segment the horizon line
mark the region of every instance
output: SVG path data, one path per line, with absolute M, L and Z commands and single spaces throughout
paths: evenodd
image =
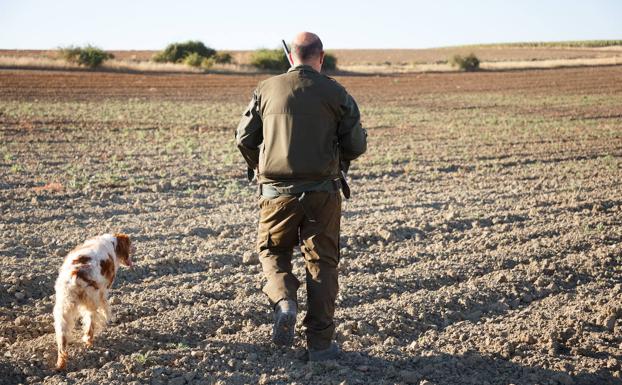
M 621 43 L 619 44 L 613 44 L 610 46 L 622 45 L 622 38 L 604 38 L 600 39 L 558 40 L 528 40 L 512 41 L 472 43 L 453 45 L 446 45 L 423 47 L 385 47 L 329 48 L 324 51 L 339 50 L 418 50 L 441 49 L 446 49 L 468 47 L 507 45 L 534 44 L 554 44 L 609 41 Z M 84 44 L 72 44 L 64 46 L 60 45 L 53 48 L 4 48 L 0 47 L 0 50 L 26 51 L 30 50 L 35 51 L 46 51 L 57 50 L 64 47 L 75 46 L 82 46 L 91 45 L 107 51 L 155 51 L 163 49 L 141 48 L 103 48 L 96 44 L 86 43 Z M 239 48 L 222 48 L 216 50 L 225 51 L 253 51 L 261 49 L 272 49 L 263 45 L 262 47 L 238 49 Z M 188 41 L 202 41 L 200 40 L 188 39 L 175 42 L 169 44 Z M 212 49 L 209 44 L 205 44 Z

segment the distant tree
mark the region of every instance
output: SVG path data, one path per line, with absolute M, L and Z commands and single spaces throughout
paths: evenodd
M 88 45 L 83 47 L 73 46 L 64 47 L 59 49 L 60 56 L 67 61 L 73 63 L 91 68 L 99 67 L 104 61 L 114 58 L 112 54 L 90 45 Z
M 453 66 L 457 66 L 460 70 L 467 71 L 475 71 L 479 70 L 480 60 L 472 53 L 466 56 L 454 55 L 448 62 Z
M 206 46 L 201 41 L 188 41 L 186 42 L 169 44 L 163 51 L 157 53 L 152 57 L 152 61 L 159 62 L 167 62 L 176 63 L 183 62 L 188 55 L 192 54 L 196 54 L 204 58 L 210 58 L 216 54 L 216 50 L 213 49 Z
M 324 61 L 322 67 L 323 70 L 333 71 L 337 69 L 337 60 L 336 56 L 330 53 L 326 53 L 324 57 Z
M 261 49 L 254 52 L 251 57 L 250 62 L 251 65 L 259 69 L 285 71 L 290 67 L 289 61 L 281 49 Z M 322 68 L 324 70 L 336 70 L 337 66 L 337 59 L 333 54 L 325 53 L 324 62 Z
M 250 64 L 255 67 L 260 69 L 267 70 L 271 70 L 286 71 L 290 66 L 288 61 L 282 50 L 278 49 L 261 49 L 256 51 L 251 55 Z
M 212 58 L 214 62 L 214 63 L 221 64 L 228 64 L 232 63 L 233 59 L 231 54 L 227 52 L 217 52 Z
M 204 60 L 211 60 L 206 58 L 205 58 L 197 53 L 193 52 L 186 55 L 183 60 L 183 64 L 194 67 L 200 67 L 202 64 Z

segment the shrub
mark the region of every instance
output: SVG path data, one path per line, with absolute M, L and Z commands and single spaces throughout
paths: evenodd
M 231 54 L 226 52 L 217 52 L 212 58 L 214 62 L 214 63 L 223 64 L 228 64 L 232 63 L 233 59 Z
M 156 53 L 151 57 L 151 61 L 158 63 L 162 63 L 167 62 L 167 60 L 165 56 L 164 51 L 161 51 Z
M 201 66 L 203 61 L 206 60 L 210 60 L 206 58 L 205 58 L 197 53 L 196 52 L 192 52 L 185 56 L 183 60 L 183 64 L 193 67 L 197 67 Z
M 257 68 L 267 70 L 273 70 L 286 71 L 290 66 L 288 61 L 283 51 L 278 49 L 271 50 L 269 49 L 261 49 L 254 52 L 251 57 L 250 62 L 251 65 Z
M 98 67 L 106 60 L 114 58 L 114 55 L 111 54 L 91 45 L 88 45 L 84 47 L 77 47 L 71 46 L 59 49 L 61 57 L 67 61 L 92 68 Z
M 472 53 L 464 57 L 460 55 L 454 55 L 449 62 L 453 66 L 457 66 L 460 70 L 467 71 L 475 71 L 479 70 L 480 60 Z
M 156 62 L 169 62 L 176 63 L 185 61 L 186 56 L 195 53 L 200 56 L 206 58 L 211 57 L 217 53 L 214 49 L 207 47 L 200 41 L 189 41 L 181 43 L 174 43 L 170 44 L 162 51 L 156 54 L 151 59 Z
M 327 53 L 326 53 L 324 57 L 323 67 L 322 65 L 323 70 L 332 71 L 336 70 L 337 68 L 337 59 L 333 54 Z
M 215 61 L 214 57 L 210 57 L 212 58 L 203 58 L 200 65 L 203 69 L 208 69 L 212 67 L 215 63 Z
M 276 49 L 272 50 L 268 49 L 261 49 L 254 52 L 251 57 L 250 62 L 251 65 L 257 68 L 267 70 L 273 70 L 286 71 L 290 66 L 286 56 L 281 49 Z M 337 58 L 332 54 L 326 52 L 322 69 L 328 71 L 337 69 Z

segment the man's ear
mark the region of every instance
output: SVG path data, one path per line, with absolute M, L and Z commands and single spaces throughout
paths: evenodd
M 320 54 L 320 64 L 323 64 L 325 55 L 325 53 L 323 50 Z

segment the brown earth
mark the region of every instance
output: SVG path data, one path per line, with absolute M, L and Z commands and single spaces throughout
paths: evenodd
M 622 66 L 572 69 L 386 76 L 343 76 L 338 78 L 359 102 L 369 135 L 369 151 L 350 170 L 354 198 L 344 204 L 337 337 L 344 351 L 340 360 L 316 365 L 302 362 L 303 334 L 299 327 L 294 349 L 277 349 L 269 343 L 271 312 L 260 289 L 263 282 L 253 249 L 257 212 L 255 190 L 245 182 L 243 164 L 232 142 L 234 126 L 261 75 L 238 76 L 179 74 L 174 75 L 47 71 L 0 71 L 0 285 L 0 383 L 219 384 L 231 383 L 378 384 L 621 384 L 622 336 Z M 136 269 L 120 271 L 110 296 L 116 319 L 96 339 L 92 349 L 73 342 L 66 374 L 51 371 L 55 356 L 52 321 L 53 284 L 64 254 L 90 235 L 116 231 L 129 232 L 137 244 Z M 301 277 L 305 268 L 297 252 L 294 271 Z
M 224 75 L 214 74 L 134 74 L 95 72 L 3 70 L 0 79 L 0 98 L 15 100 L 54 100 L 58 99 L 87 100 L 138 98 L 146 100 L 185 100 L 215 102 L 243 102 L 258 82 L 268 76 L 263 74 Z M 359 100 L 377 105 L 405 102 L 412 99 L 416 100 L 422 95 L 438 94 L 495 93 L 511 94 L 535 93 L 608 94 L 616 95 L 622 91 L 622 72 L 619 65 L 606 67 L 576 68 L 553 70 L 546 69 L 522 71 L 430 74 L 335 76 L 337 80 L 356 93 Z

